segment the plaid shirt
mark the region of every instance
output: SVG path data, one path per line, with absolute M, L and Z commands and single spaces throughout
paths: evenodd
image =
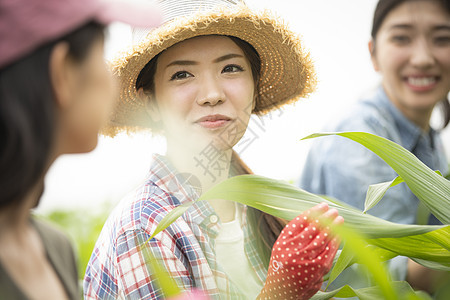
M 155 155 L 149 174 L 145 182 L 134 193 L 122 200 L 107 220 L 96 244 L 86 270 L 84 281 L 84 291 L 85 299 L 163 299 L 162 294 L 152 277 L 151 271 L 146 264 L 146 250 L 160 261 L 182 290 L 200 289 L 206 292 L 213 299 L 243 299 L 242 294 L 230 280 L 216 261 L 214 241 L 220 229 L 221 223 L 211 206 L 205 201 L 196 202 L 177 220 L 142 247 L 165 215 L 180 204 L 192 201 L 199 197 L 198 192 L 181 177 L 163 156 Z M 245 252 L 259 279 L 264 283 L 267 271 L 254 246 L 254 233 L 246 221 L 246 209 L 243 209 L 242 219 L 245 242 Z M 218 286 L 227 286 L 226 291 L 220 291 Z

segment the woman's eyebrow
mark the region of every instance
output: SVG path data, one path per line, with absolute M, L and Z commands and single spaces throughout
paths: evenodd
M 199 63 L 195 61 L 185 60 L 177 60 L 175 61 L 174 61 L 168 64 L 166 67 L 167 68 L 174 65 L 183 65 L 181 66 L 188 65 L 198 65 Z
M 443 25 L 437 25 L 433 27 L 433 30 L 438 31 L 438 30 L 441 31 L 441 30 L 446 31 L 450 31 L 450 25 L 446 25 L 447 24 Z
M 178 65 L 184 66 L 189 65 L 197 65 L 200 63 L 196 61 L 186 60 L 175 60 L 168 64 L 166 67 L 167 68 L 171 66 Z M 240 54 L 230 53 L 232 54 L 227 54 L 217 58 L 212 61 L 215 63 L 216 63 L 224 61 L 232 58 L 239 57 L 244 57 L 244 56 Z
M 411 24 L 407 23 L 395 23 L 397 24 L 393 24 L 387 28 L 390 30 L 401 29 L 411 29 L 415 27 Z
M 244 57 L 244 56 L 240 54 L 230 53 L 232 54 L 228 54 L 217 58 L 212 61 L 215 63 L 216 63 L 224 61 L 232 58 L 239 57 Z
M 394 24 L 389 27 L 389 29 L 393 30 L 394 29 L 411 29 L 415 27 L 413 24 L 405 23 L 401 23 L 397 24 Z M 441 30 L 445 31 L 450 30 L 450 25 L 444 24 L 443 25 L 439 24 L 440 25 L 434 25 L 430 28 L 434 31 L 441 31 Z

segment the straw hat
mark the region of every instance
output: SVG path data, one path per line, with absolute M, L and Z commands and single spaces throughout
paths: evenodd
M 309 54 L 303 50 L 298 36 L 289 30 L 282 21 L 266 12 L 257 13 L 252 11 L 240 1 L 210 0 L 189 0 L 185 1 L 177 0 L 159 0 L 166 21 L 163 25 L 148 32 L 148 34 L 126 52 L 111 62 L 114 74 L 118 76 L 120 87 L 120 99 L 109 124 L 102 133 L 109 136 L 114 136 L 121 131 L 131 132 L 152 127 L 150 119 L 145 110 L 144 102 L 137 96 L 136 81 L 141 71 L 150 60 L 161 52 L 177 43 L 193 37 L 205 35 L 225 35 L 237 37 L 251 44 L 259 54 L 261 61 L 261 71 L 259 83 L 259 94 L 253 113 L 261 115 L 286 104 L 308 96 L 314 89 L 316 82 L 314 70 Z

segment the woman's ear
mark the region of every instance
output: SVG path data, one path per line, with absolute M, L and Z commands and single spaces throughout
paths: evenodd
M 74 62 L 71 59 L 69 55 L 69 45 L 63 41 L 55 45 L 51 51 L 49 62 L 49 74 L 56 104 L 60 108 L 64 108 L 70 105 L 73 98 L 73 89 L 75 85 L 75 73 L 76 71 Z
M 144 104 L 146 112 L 150 118 L 150 119 L 153 123 L 157 123 L 161 121 L 161 118 L 158 106 L 156 101 L 152 93 L 145 93 L 142 87 L 137 91 L 138 96 L 140 99 Z
M 378 62 L 377 62 L 375 50 L 375 43 L 373 39 L 371 39 L 368 44 L 368 48 L 370 55 L 372 63 L 374 70 L 378 72 L 379 70 Z

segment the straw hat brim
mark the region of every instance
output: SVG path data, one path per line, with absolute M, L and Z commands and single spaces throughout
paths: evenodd
M 261 61 L 261 71 L 259 85 L 259 96 L 253 112 L 257 114 L 264 114 L 283 105 L 306 97 L 315 89 L 316 79 L 312 62 L 308 53 L 303 50 L 299 37 L 288 29 L 282 21 L 267 12 L 254 13 L 243 4 L 233 9 L 225 8 L 212 12 L 201 12 L 185 17 L 175 19 L 153 30 L 139 44 L 135 45 L 127 52 L 121 55 L 111 62 L 114 74 L 119 78 L 120 97 L 109 124 L 104 128 L 102 133 L 111 137 L 121 131 L 132 132 L 151 127 L 144 103 L 137 95 L 135 85 L 139 74 L 146 64 L 159 53 L 177 43 L 193 37 L 207 35 L 223 35 L 234 36 L 251 44 L 259 54 Z

